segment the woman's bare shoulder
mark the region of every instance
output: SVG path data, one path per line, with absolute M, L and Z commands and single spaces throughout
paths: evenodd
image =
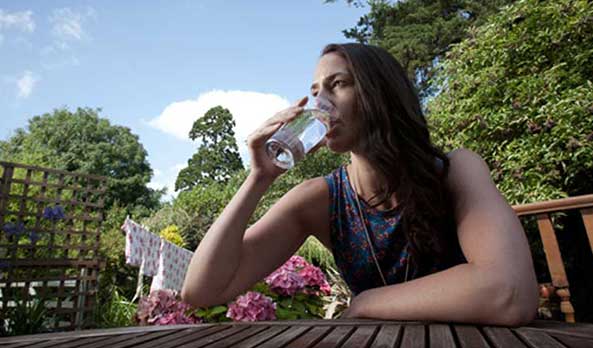
M 483 160 L 481 156 L 475 152 L 471 150 L 466 148 L 461 147 L 456 149 L 455 149 L 447 153 L 447 157 L 451 160 L 467 160 L 471 158 L 471 160 Z
M 299 205 L 303 208 L 311 208 L 315 209 L 321 206 L 327 206 L 329 203 L 329 190 L 324 178 L 322 177 L 317 177 L 315 178 L 309 179 L 297 185 L 292 189 L 290 190 L 288 194 L 298 201 Z
M 313 235 L 325 243 L 329 235 L 329 206 L 330 202 L 329 195 L 329 189 L 324 177 L 317 177 L 307 180 L 294 187 L 289 193 L 294 199 L 298 200 L 299 215 L 302 222 L 309 228 Z
M 478 154 L 470 149 L 460 148 L 450 152 L 447 156 L 450 161 L 450 165 L 447 176 L 447 183 L 450 190 L 458 200 L 467 200 L 471 196 L 480 196 L 484 197 L 488 194 L 493 194 L 498 191 L 491 177 L 490 169 L 484 159 Z

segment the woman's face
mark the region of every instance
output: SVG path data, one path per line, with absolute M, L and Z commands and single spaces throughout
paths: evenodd
M 336 110 L 329 123 L 329 130 L 325 138 L 326 144 L 332 152 L 343 153 L 352 150 L 356 143 L 358 138 L 358 132 L 360 128 L 360 120 L 356 113 L 356 96 L 354 83 L 354 79 L 349 70 L 345 59 L 337 53 L 329 53 L 322 56 L 319 61 L 315 71 L 311 92 L 314 97 L 322 96 L 332 103 Z

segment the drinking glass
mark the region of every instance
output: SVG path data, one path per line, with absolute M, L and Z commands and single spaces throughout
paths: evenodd
M 306 154 L 324 138 L 328 130 L 327 125 L 330 117 L 329 103 L 320 100 L 316 100 L 316 107 L 306 109 L 292 121 L 282 126 L 266 143 L 266 150 L 272 161 L 277 166 L 284 169 L 290 169 L 298 162 L 302 160 Z

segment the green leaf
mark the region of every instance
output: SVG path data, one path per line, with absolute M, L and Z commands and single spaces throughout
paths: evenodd
M 214 316 L 222 313 L 226 313 L 228 309 L 227 306 L 226 306 L 221 305 L 213 307 L 210 311 L 210 316 Z

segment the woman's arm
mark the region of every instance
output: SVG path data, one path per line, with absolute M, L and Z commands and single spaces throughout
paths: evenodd
M 460 149 L 451 154 L 451 168 L 447 179 L 455 199 L 459 242 L 468 263 L 458 265 L 449 269 L 401 284 L 367 290 L 355 298 L 350 309 L 345 313 L 347 317 L 364 317 L 388 319 L 450 321 L 513 326 L 525 324 L 534 318 L 538 303 L 538 290 L 529 247 L 522 227 L 516 215 L 492 182 L 487 165 L 479 156 L 468 150 Z
M 201 241 L 189 265 L 181 294 L 184 301 L 195 306 L 204 307 L 229 301 L 277 268 L 295 252 L 315 226 L 322 226 L 324 215 L 319 212 L 327 212 L 328 191 L 323 178 L 313 179 L 298 185 L 285 195 L 256 223 L 246 231 L 248 222 L 261 198 L 277 176 L 283 172 L 268 159 L 265 148 L 265 142 L 279 127 L 282 123 L 288 122 L 302 111 L 302 106 L 307 102 L 305 97 L 295 106 L 285 110 L 269 120 L 248 138 L 248 142 L 251 158 L 251 173 Z

